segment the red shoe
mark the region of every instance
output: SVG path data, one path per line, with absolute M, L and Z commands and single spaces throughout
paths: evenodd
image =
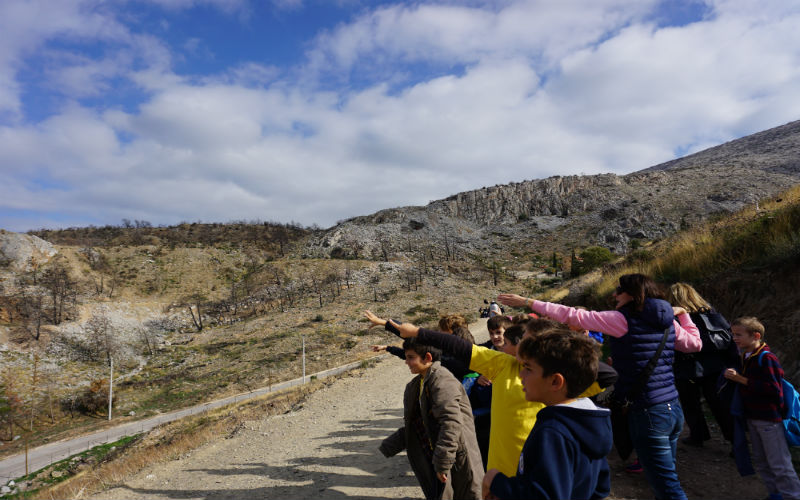
M 637 459 L 633 462 L 625 466 L 625 471 L 628 473 L 636 474 L 641 473 L 643 473 L 643 468 L 638 459 Z

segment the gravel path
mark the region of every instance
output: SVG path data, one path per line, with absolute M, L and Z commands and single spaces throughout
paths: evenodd
M 382 439 L 402 425 L 402 395 L 404 386 L 412 377 L 404 363 L 392 356 L 353 376 L 346 376 L 311 394 L 299 410 L 246 423 L 243 429 L 232 438 L 217 440 L 194 451 L 184 458 L 150 467 L 129 478 L 124 485 L 100 493 L 93 498 L 101 499 L 207 499 L 264 498 L 373 499 L 422 498 L 422 493 L 403 453 L 390 459 L 384 458 L 377 449 Z M 480 342 L 487 338 L 484 321 L 470 328 Z

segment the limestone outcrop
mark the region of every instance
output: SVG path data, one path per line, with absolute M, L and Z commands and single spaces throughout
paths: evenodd
M 59 252 L 53 245 L 46 241 L 33 235 L 11 232 L 0 229 L 0 268 L 5 267 L 11 270 L 19 272 L 27 272 L 33 269 L 33 266 L 43 264 L 47 262 Z

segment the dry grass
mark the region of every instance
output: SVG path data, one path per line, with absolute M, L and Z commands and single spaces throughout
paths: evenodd
M 648 248 L 649 258 L 637 259 L 629 258 L 605 272 L 591 287 L 588 293 L 590 302 L 598 304 L 607 297 L 616 286 L 619 276 L 630 273 L 641 273 L 649 275 L 659 281 L 670 283 L 679 281 L 699 283 L 730 271 L 759 269 L 779 265 L 800 256 L 800 185 L 772 199 L 763 202 L 758 211 L 751 207 L 730 216 L 691 229 Z

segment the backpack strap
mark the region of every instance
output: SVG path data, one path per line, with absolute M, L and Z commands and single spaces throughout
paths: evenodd
M 790 416 L 784 415 L 789 411 L 791 407 L 791 403 L 788 398 L 792 397 L 794 389 L 789 382 L 785 380 L 785 376 L 781 380 L 781 389 L 783 394 L 781 399 L 782 407 L 781 413 L 782 413 L 785 421 L 788 417 L 793 420 L 798 420 L 795 418 Z M 763 355 L 771 351 L 766 350 L 762 350 L 759 354 L 757 358 L 758 364 L 761 368 Z M 788 389 L 787 384 L 792 388 L 791 394 Z
M 672 324 L 664 330 L 662 338 L 656 351 L 647 364 L 639 373 L 638 379 L 625 397 L 630 401 L 632 401 L 639 396 L 641 392 L 645 389 L 647 382 L 655 368 L 658 361 L 664 349 Z

